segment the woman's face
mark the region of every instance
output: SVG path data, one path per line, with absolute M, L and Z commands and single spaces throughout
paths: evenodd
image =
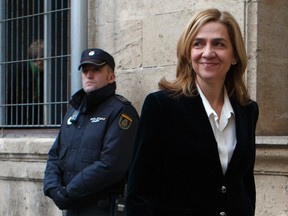
M 237 63 L 233 53 L 233 49 L 227 28 L 226 26 L 216 21 L 211 22 L 207 23 L 201 27 L 192 42 L 191 53 L 191 60 L 192 66 L 196 74 L 196 80 L 199 82 L 213 83 L 217 82 L 224 83 L 226 75 L 231 65 Z

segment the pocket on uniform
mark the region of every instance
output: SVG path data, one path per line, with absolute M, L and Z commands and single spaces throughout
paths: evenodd
M 80 170 L 92 164 L 98 160 L 100 159 L 100 152 L 95 150 L 87 149 L 83 149 L 79 150 L 79 155 L 78 159 L 81 165 Z

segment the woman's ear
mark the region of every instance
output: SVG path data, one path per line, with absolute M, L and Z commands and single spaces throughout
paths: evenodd
M 232 65 L 236 65 L 237 63 L 237 59 L 235 59 L 232 61 Z

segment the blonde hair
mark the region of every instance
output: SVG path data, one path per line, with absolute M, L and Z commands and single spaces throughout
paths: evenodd
M 193 40 L 201 27 L 211 21 L 216 21 L 224 24 L 227 28 L 233 49 L 234 56 L 237 60 L 237 64 L 231 66 L 225 78 L 225 85 L 229 96 L 234 96 L 241 105 L 247 104 L 249 98 L 247 89 L 244 83 L 243 76 L 247 67 L 247 57 L 243 38 L 238 24 L 234 17 L 228 12 L 224 11 L 222 12 L 217 9 L 206 9 L 195 14 L 181 34 L 177 44 L 177 60 L 176 79 L 173 81 L 168 81 L 163 77 L 159 83 L 159 88 L 172 92 L 176 96 L 184 95 L 187 96 L 193 96 L 197 95 L 197 90 L 195 81 L 196 77 L 196 74 L 191 65 L 191 48 Z

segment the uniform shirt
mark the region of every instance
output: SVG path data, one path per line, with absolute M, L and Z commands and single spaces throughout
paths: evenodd
M 229 163 L 233 154 L 236 144 L 236 132 L 235 117 L 234 112 L 232 107 L 227 93 L 226 88 L 224 88 L 224 103 L 221 112 L 220 118 L 211 106 L 209 102 L 198 85 L 197 84 L 199 94 L 202 99 L 203 103 L 213 131 L 217 144 L 219 156 L 223 172 L 225 174 Z

